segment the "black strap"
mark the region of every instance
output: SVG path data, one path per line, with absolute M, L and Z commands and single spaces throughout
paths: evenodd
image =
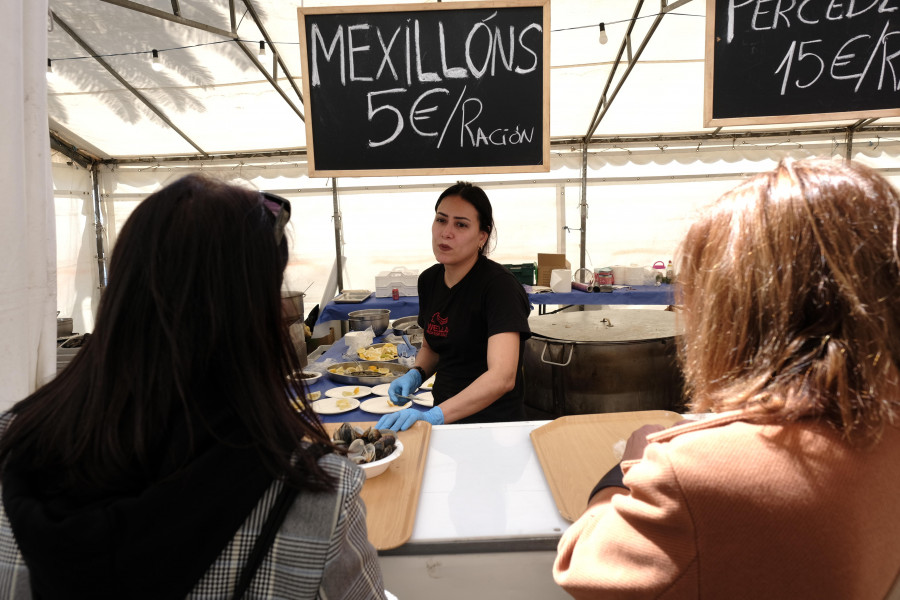
M 631 489 L 623 483 L 624 475 L 621 467 L 621 463 L 617 463 L 610 471 L 606 473 L 592 490 L 588 497 L 589 500 L 597 493 L 601 490 L 608 487 L 618 487 L 627 489 Z
M 232 600 L 240 600 L 248 589 L 259 566 L 269 550 L 279 529 L 295 499 L 298 493 L 297 489 L 285 483 L 283 488 L 268 514 L 265 522 L 256 540 L 249 556 L 241 572 Z

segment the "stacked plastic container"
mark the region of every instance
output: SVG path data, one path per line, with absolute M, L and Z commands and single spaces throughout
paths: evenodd
M 380 298 L 391 297 L 394 289 L 398 291 L 399 296 L 417 296 L 417 283 L 419 272 L 402 266 L 392 268 L 390 271 L 381 272 L 376 275 L 376 297 Z

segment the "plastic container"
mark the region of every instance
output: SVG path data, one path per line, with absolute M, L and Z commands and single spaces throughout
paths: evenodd
M 615 281 L 613 269 L 610 267 L 605 267 L 603 268 L 598 268 L 594 270 L 595 277 L 594 275 L 595 284 L 600 285 L 613 285 Z
M 536 269 L 534 263 L 524 263 L 520 264 L 503 264 L 516 278 L 521 283 L 527 285 L 535 285 L 535 273 Z
M 661 261 L 656 261 L 652 266 L 653 278 L 654 284 L 659 285 L 666 282 L 666 264 Z
M 419 272 L 402 266 L 397 266 L 388 271 L 382 272 L 376 275 L 376 297 L 381 298 L 393 297 L 393 290 L 396 289 L 399 296 L 417 296 L 418 292 L 417 284 Z

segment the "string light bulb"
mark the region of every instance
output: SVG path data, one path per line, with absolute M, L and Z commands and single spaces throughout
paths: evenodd
M 260 41 L 259 43 L 259 47 L 258 56 L 262 57 L 266 56 L 266 52 L 265 41 Z
M 598 38 L 600 44 L 606 44 L 608 41 L 608 36 L 605 28 L 605 24 L 601 22 L 599 25 L 599 34 Z
M 151 65 L 154 70 L 158 72 L 163 70 L 163 66 L 159 59 L 159 55 L 157 50 L 153 48 L 152 53 Z
M 47 63 L 46 77 L 47 81 L 53 81 L 57 78 L 56 74 L 53 70 L 52 64 L 52 60 L 48 58 Z

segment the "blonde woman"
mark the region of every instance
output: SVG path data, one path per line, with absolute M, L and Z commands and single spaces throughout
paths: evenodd
M 900 574 L 900 386 L 900 199 L 883 177 L 865 167 L 818 160 L 785 161 L 772 171 L 755 176 L 727 194 L 690 229 L 680 251 L 678 276 L 685 331 L 681 358 L 694 411 L 720 413 L 714 418 L 654 433 L 641 429 L 631 437 L 623 462 L 624 480 L 614 470 L 597 486 L 585 514 L 562 536 L 554 569 L 555 580 L 576 598 L 883 599 Z

